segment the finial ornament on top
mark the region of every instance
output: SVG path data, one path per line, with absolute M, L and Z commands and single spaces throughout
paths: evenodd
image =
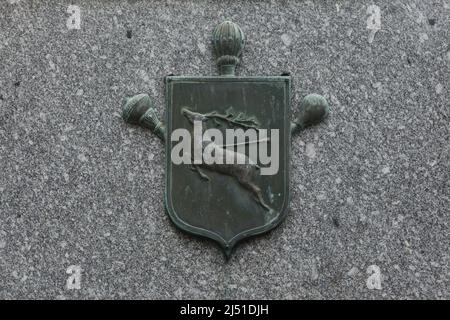
M 213 39 L 212 39 L 214 48 L 217 58 L 217 63 L 219 70 L 219 74 L 223 76 L 234 76 L 236 67 L 239 62 L 239 57 L 241 56 L 245 43 L 245 37 L 243 32 L 238 25 L 230 21 L 224 21 L 215 28 L 213 32 Z

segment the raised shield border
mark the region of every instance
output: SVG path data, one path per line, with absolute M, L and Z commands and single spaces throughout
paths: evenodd
M 165 144 L 166 159 L 165 164 L 166 168 L 165 203 L 166 210 L 170 218 L 177 228 L 194 235 L 208 238 L 213 240 L 220 244 L 226 256 L 229 257 L 233 249 L 237 243 L 247 238 L 267 232 L 275 228 L 284 220 L 287 215 L 290 197 L 289 188 L 290 159 L 291 151 L 290 105 L 291 101 L 291 81 L 289 76 L 257 77 L 240 77 L 206 76 L 202 77 L 196 76 L 168 76 L 165 81 L 166 85 L 166 115 L 165 113 L 166 122 L 167 138 Z M 171 193 L 172 180 L 171 143 L 170 135 L 173 130 L 172 125 L 173 109 L 172 111 L 173 89 L 173 84 L 180 81 L 201 82 L 211 81 L 258 82 L 266 82 L 281 81 L 285 83 L 285 91 L 284 100 L 285 110 L 284 117 L 285 128 L 281 128 L 285 136 L 285 140 L 284 173 L 285 177 L 284 192 L 284 200 L 283 205 L 276 218 L 269 223 L 255 228 L 243 231 L 235 235 L 231 240 L 227 241 L 220 235 L 210 230 L 188 224 L 179 216 L 173 207 Z

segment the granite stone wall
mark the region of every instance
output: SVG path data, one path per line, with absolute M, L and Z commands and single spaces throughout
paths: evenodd
M 120 1 L 80 0 L 62 1 L 0 0 L 0 298 L 98 299 L 103 298 L 173 299 L 180 298 L 284 298 L 288 299 L 367 298 L 450 298 L 450 142 L 449 123 L 450 4 L 449 0 L 293 1 Z M 303 96 L 314 91 L 327 97 L 331 108 L 330 119 L 292 139 L 291 207 L 283 225 L 269 233 L 240 244 L 228 263 L 215 243 L 184 234 L 173 226 L 164 210 L 164 147 L 157 137 L 141 128 L 125 124 L 120 116 L 122 97 L 144 92 L 153 98 L 159 113 L 164 113 L 164 75 L 216 75 L 210 40 L 213 27 L 227 18 L 239 24 L 248 37 L 238 74 L 243 75 L 277 75 L 288 70 L 293 77 L 293 110 Z

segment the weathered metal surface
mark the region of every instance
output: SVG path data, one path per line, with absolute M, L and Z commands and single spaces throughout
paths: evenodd
M 289 77 L 246 77 L 242 78 L 210 77 L 200 78 L 168 77 L 167 82 L 167 131 L 171 132 L 179 127 L 191 129 L 192 125 L 182 114 L 181 110 L 186 107 L 198 113 L 205 114 L 214 110 L 219 114 L 225 114 L 231 108 L 237 112 L 252 116 L 258 120 L 260 129 L 279 129 L 280 167 L 277 175 L 261 176 L 255 166 L 248 166 L 241 170 L 237 170 L 238 164 L 218 164 L 214 166 L 203 166 L 205 174 L 209 176 L 209 180 L 202 179 L 185 164 L 175 165 L 166 156 L 166 207 L 170 216 L 177 226 L 186 231 L 211 238 L 219 242 L 228 255 L 236 243 L 243 238 L 269 230 L 282 221 L 287 209 L 289 197 L 289 156 L 290 148 L 289 93 L 290 81 Z M 211 119 L 204 122 L 206 128 L 218 128 L 223 131 L 231 126 L 225 121 L 217 123 Z M 170 155 L 174 142 L 166 140 L 166 154 Z M 260 190 L 262 199 L 258 202 L 258 194 L 254 191 L 254 187 Z

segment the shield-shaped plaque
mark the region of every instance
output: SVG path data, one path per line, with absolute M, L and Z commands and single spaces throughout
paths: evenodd
M 227 162 L 223 159 L 222 164 L 210 164 L 200 163 L 197 168 L 192 168 L 192 164 L 174 164 L 171 157 L 167 156 L 166 167 L 166 208 L 171 218 L 177 226 L 189 232 L 208 237 L 219 242 L 227 254 L 239 240 L 271 229 L 283 219 L 288 204 L 289 192 L 290 119 L 289 115 L 290 79 L 286 77 L 167 77 L 167 132 L 170 133 L 179 128 L 184 128 L 193 136 L 193 117 L 200 115 L 203 133 L 212 128 L 217 130 L 220 142 L 216 140 L 213 152 L 223 152 L 224 148 L 231 154 L 244 155 L 245 163 Z M 252 148 L 258 154 L 264 149 L 264 156 L 271 156 L 272 174 L 261 174 L 264 165 L 257 160 L 252 164 L 250 153 Z M 177 135 L 174 139 L 166 139 L 166 154 L 171 155 L 174 149 L 180 142 Z M 244 137 L 238 137 L 238 133 L 244 133 Z M 244 144 L 243 148 L 239 149 L 239 144 Z M 274 154 L 270 154 L 270 150 L 275 150 Z
M 290 93 L 291 79 L 288 74 L 272 77 L 236 77 L 235 72 L 245 41 L 241 29 L 234 23 L 227 21 L 217 26 L 213 34 L 213 43 L 217 56 L 219 76 L 201 77 L 166 76 L 166 121 L 160 121 L 148 95 L 141 94 L 125 100 L 123 115 L 125 121 L 151 129 L 166 143 L 166 184 L 165 203 L 168 214 L 177 227 L 190 233 L 210 238 L 218 242 L 228 258 L 235 244 L 245 238 L 268 231 L 278 225 L 286 215 L 289 201 L 289 164 L 291 135 L 323 119 L 328 113 L 328 106 L 325 98 L 314 94 L 306 96 L 301 103 L 299 116 L 295 122 L 290 121 Z

